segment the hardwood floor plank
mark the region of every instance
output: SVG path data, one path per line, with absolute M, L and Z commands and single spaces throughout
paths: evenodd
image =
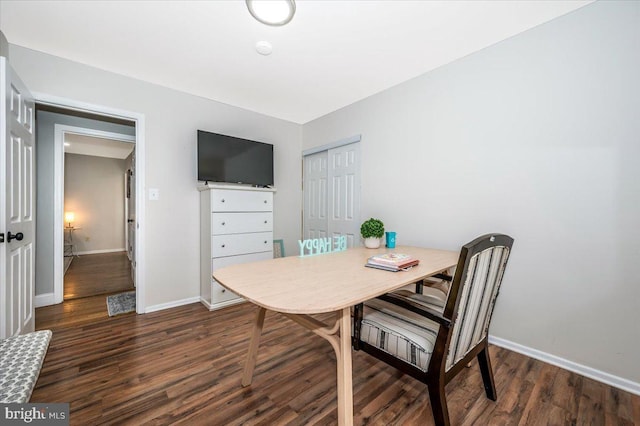
M 633 408 L 631 398 L 632 398 L 631 394 L 612 387 L 607 387 L 605 392 L 605 412 L 614 416 L 619 419 L 631 422 L 633 422 Z
M 553 405 L 563 411 L 565 420 L 570 424 L 575 424 L 577 420 L 578 407 L 582 388 L 582 377 L 563 369 L 559 369 L 554 382 L 552 392 L 554 396 L 553 401 Z
M 634 423 L 638 425 L 640 425 L 640 396 L 638 395 L 631 395 L 632 403 L 632 407 Z
M 537 364 L 525 356 L 497 348 L 497 350 L 504 352 L 508 355 L 502 358 L 502 362 L 495 371 L 498 400 L 494 402 L 487 399 L 483 392 L 476 403 L 471 406 L 465 417 L 464 425 L 482 424 L 490 421 L 496 425 L 506 425 L 513 424 L 513 420 L 521 417 L 535 387 L 535 381 L 530 375 L 532 365 Z
M 285 406 L 264 415 L 259 418 L 253 419 L 248 419 L 245 424 L 248 426 L 271 426 L 277 424 L 290 424 L 298 418 L 297 413 L 288 407 Z
M 579 407 L 576 420 L 578 424 L 594 424 L 603 425 L 605 422 L 604 410 L 605 388 L 602 384 L 588 378 L 583 378 L 583 384 L 579 402 Z
M 337 424 L 336 367 L 335 354 L 328 343 L 281 315 L 267 313 L 252 386 L 243 388 L 240 384 L 255 308 L 249 304 L 241 304 L 210 312 L 198 303 L 143 315 L 107 316 L 104 296 L 67 301 L 60 307 L 37 308 L 36 325 L 38 329 L 53 328 L 53 337 L 31 402 L 70 402 L 72 425 L 175 425 L 333 425 Z M 465 425 L 640 424 L 640 397 L 636 396 L 501 348 L 490 347 L 499 401 L 493 402 L 486 398 L 476 363 L 460 373 L 446 388 L 453 423 Z M 434 425 L 426 386 L 357 350 L 353 355 L 354 420 L 356 425 Z
M 131 290 L 135 290 L 131 275 L 131 266 L 125 251 L 119 252 L 83 255 L 74 257 L 64 277 L 64 299 L 69 300 L 99 295 L 116 293 Z

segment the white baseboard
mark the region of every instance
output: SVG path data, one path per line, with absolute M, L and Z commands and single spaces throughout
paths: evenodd
M 34 306 L 37 308 L 45 306 L 48 306 L 56 304 L 55 300 L 54 293 L 47 293 L 43 294 L 37 295 L 34 298 Z
M 209 303 L 206 299 L 202 298 L 198 299 L 207 309 L 211 311 L 219 309 L 241 303 L 246 302 L 246 300 L 242 298 L 238 298 L 229 300 L 227 301 L 214 304 Z
M 200 296 L 195 296 L 197 297 L 188 298 L 156 305 L 149 306 L 145 308 L 145 313 L 149 313 L 162 310 L 168 309 L 185 305 L 198 302 L 200 301 Z
M 521 345 L 517 343 L 490 335 L 489 338 L 489 343 L 499 346 L 530 357 L 556 366 L 617 388 L 631 393 L 636 395 L 640 395 L 640 383 L 639 383 L 592 368 L 542 351 Z
M 81 255 L 97 254 L 110 253 L 120 252 L 124 252 L 127 250 L 124 248 L 117 248 L 113 249 L 109 249 L 93 250 L 77 252 L 74 252 L 74 255 L 80 256 Z

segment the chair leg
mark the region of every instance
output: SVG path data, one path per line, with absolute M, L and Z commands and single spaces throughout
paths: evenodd
M 478 353 L 477 357 L 487 397 L 495 402 L 497 400 L 497 396 L 493 374 L 490 360 L 488 347 L 486 347 Z
M 444 381 L 429 381 L 427 384 L 435 425 L 440 426 L 449 426 L 450 422 L 449 418 L 444 385 Z

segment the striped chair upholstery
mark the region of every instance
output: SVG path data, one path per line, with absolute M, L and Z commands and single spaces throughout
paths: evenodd
M 383 300 L 375 299 L 365 303 L 363 319 L 360 330 L 360 339 L 365 342 L 382 350 L 422 370 L 426 371 L 435 343 L 438 331 L 438 324 L 410 311 L 403 309 L 398 309 L 395 305 Z M 422 296 L 412 293 L 409 297 L 416 296 Z
M 394 292 L 395 293 L 425 304 L 433 309 L 441 312 L 443 310 L 449 293 L 451 281 L 455 268 L 454 267 L 442 274 L 442 278 L 429 277 L 425 279 L 418 285 L 412 284 Z
M 496 395 L 488 349 L 488 332 L 491 317 L 513 242 L 513 238 L 500 234 L 490 234 L 478 238 L 463 247 L 452 281 L 430 279 L 416 287 L 420 292 L 407 287 L 356 306 L 354 310 L 354 332 L 353 343 L 356 350 L 363 350 L 427 384 L 436 424 L 449 424 L 444 385 L 474 358 L 478 359 L 487 397 L 495 401 Z
M 458 317 L 454 324 L 449 345 L 446 366 L 446 370 L 450 369 L 453 365 L 464 357 L 477 345 L 488 337 L 488 330 L 491 317 L 509 255 L 510 247 L 502 246 L 495 246 L 486 249 L 472 256 L 469 265 L 464 284 L 460 289 L 458 297 L 460 301 L 457 312 Z
M 379 299 L 374 299 L 364 304 L 364 312 L 360 335 L 362 341 L 379 348 L 425 371 L 428 364 L 438 331 L 438 324 L 410 311 L 399 309 L 394 305 Z M 415 285 L 408 286 L 394 292 L 394 294 L 441 313 L 443 312 L 450 288 L 450 280 L 430 277 L 421 282 L 418 291 Z M 446 275 L 454 273 L 452 268 Z

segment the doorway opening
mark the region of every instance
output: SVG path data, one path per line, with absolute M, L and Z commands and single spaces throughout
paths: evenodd
M 126 228 L 131 219 L 128 214 L 131 201 L 131 178 L 135 156 L 135 136 L 55 123 L 55 145 L 62 143 L 64 151 L 63 172 L 64 248 L 64 267 L 63 292 L 65 300 L 130 291 L 134 291 L 134 257 L 127 240 L 134 237 L 134 233 Z
M 67 300 L 130 290 L 136 293 L 136 312 L 144 313 L 144 283 L 141 265 L 144 252 L 143 241 L 141 237 L 143 212 L 142 181 L 137 172 L 144 169 L 143 140 L 144 116 L 71 101 L 36 96 L 38 135 L 37 144 L 41 147 L 38 168 L 46 176 L 38 177 L 38 201 L 44 203 L 43 209 L 53 213 L 48 221 L 43 211 L 37 216 L 38 237 L 40 241 L 35 267 L 47 271 L 47 259 L 52 259 L 52 289 L 39 288 L 36 279 L 36 307 L 57 304 Z M 52 176 L 52 185 L 46 185 L 47 175 Z

